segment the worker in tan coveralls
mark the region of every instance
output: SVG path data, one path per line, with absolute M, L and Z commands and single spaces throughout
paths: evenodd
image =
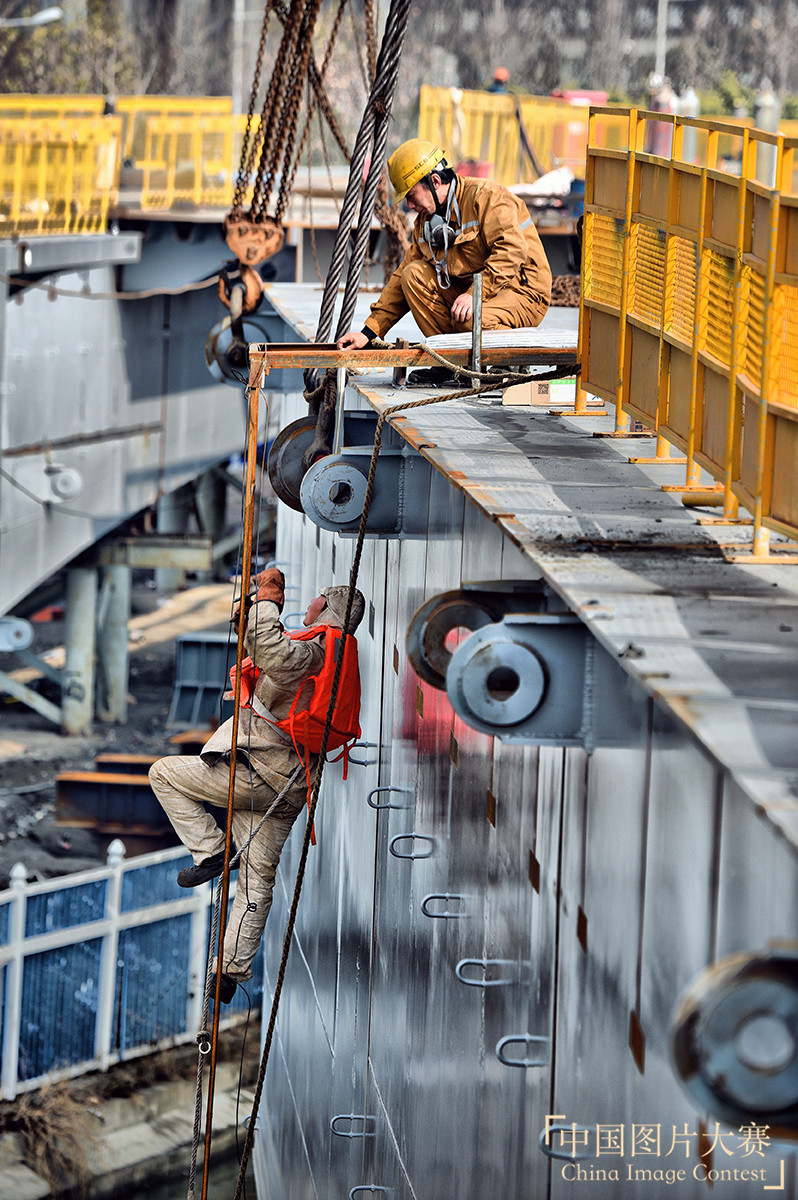
M 248 980 L 271 905 L 274 880 L 282 848 L 307 798 L 306 771 L 288 735 L 274 728 L 263 715 L 285 718 L 303 681 L 318 672 L 324 661 L 324 634 L 320 628 L 319 639 L 300 641 L 286 637 L 279 619 L 284 599 L 284 576 L 273 567 L 257 575 L 258 590 L 249 613 L 244 612 L 246 651 L 260 670 L 251 707 L 239 708 L 232 837 L 241 854 L 237 887 L 225 934 L 220 992 L 223 1003 L 232 1000 L 237 984 Z M 199 755 L 163 757 L 153 765 L 148 776 L 155 794 L 183 844 L 191 853 L 195 864 L 178 872 L 178 884 L 192 888 L 220 875 L 223 869 L 225 835 L 204 804 L 227 808 L 233 717 L 229 718 L 211 737 Z M 307 608 L 304 626 L 326 625 L 343 626 L 349 588 L 341 586 L 323 589 Z M 361 592 L 355 592 L 348 632 L 354 632 L 366 608 Z M 271 807 L 270 814 L 250 842 L 258 822 Z M 314 771 L 318 756 L 310 755 L 310 769 Z M 240 604 L 233 618 L 237 630 Z
M 533 327 L 541 322 L 549 306 L 552 276 L 539 235 L 523 202 L 500 184 L 487 180 L 457 176 L 447 165 L 443 149 L 423 139 L 413 139 L 400 145 L 387 162 L 396 201 L 405 200 L 409 210 L 418 214 L 408 251 L 373 306 L 362 331 L 349 331 L 337 343 L 339 349 L 362 349 L 376 337 L 383 338 L 393 325 L 410 310 L 424 336 L 467 331 L 472 329 L 472 284 L 474 273 L 483 272 L 482 329 Z

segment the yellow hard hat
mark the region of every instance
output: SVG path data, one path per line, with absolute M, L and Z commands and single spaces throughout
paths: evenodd
M 434 169 L 445 157 L 445 152 L 438 146 L 431 142 L 416 138 L 402 143 L 393 153 L 388 160 L 389 177 L 395 193 L 394 199 L 397 203 L 405 198 L 410 189 Z

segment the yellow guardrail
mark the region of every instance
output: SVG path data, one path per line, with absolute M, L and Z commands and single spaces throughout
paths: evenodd
M 536 180 L 537 173 L 523 148 L 522 130 L 545 171 L 565 164 L 577 177 L 584 177 L 589 108 L 559 99 L 522 95 L 500 94 L 423 85 L 420 94 L 419 136 L 442 145 L 453 164 L 467 159 L 488 163 L 491 177 L 507 186 Z M 606 146 L 622 145 L 625 137 L 624 115 L 616 116 L 612 109 L 606 109 L 598 135 Z
M 659 434 L 658 457 L 667 460 L 669 443 L 679 448 L 687 458 L 686 486 L 695 500 L 722 501 L 724 522 L 739 522 L 739 504 L 751 514 L 753 545 L 748 561 L 768 559 L 769 529 L 798 538 L 798 179 L 795 173 L 798 139 L 738 125 L 627 109 L 625 146 L 613 150 L 599 144 L 599 129 L 606 110 L 592 109 L 587 154 L 580 333 L 581 389 L 576 409 L 583 407 L 585 389 L 616 405 L 616 428 L 626 430 L 631 415 Z M 664 133 L 673 146 L 656 155 L 646 149 Z M 718 481 L 716 488 L 698 488 L 700 467 Z
M 146 156 L 148 129 L 151 120 L 169 117 L 181 118 L 194 117 L 203 120 L 232 114 L 232 98 L 228 96 L 210 97 L 182 97 L 163 95 L 126 96 L 119 96 L 114 103 L 114 111 L 122 116 L 124 125 L 122 156 L 124 160 L 136 161 Z
M 63 95 L 6 93 L 0 95 L 0 120 L 12 119 L 53 118 L 59 120 L 87 116 L 100 116 L 103 112 L 106 101 L 102 95 Z
M 247 122 L 246 115 L 205 117 L 152 117 L 147 122 L 144 155 L 136 164 L 142 170 L 141 207 L 147 210 L 159 210 L 185 206 L 206 207 L 229 207 L 240 160 L 241 145 Z M 254 115 L 250 126 L 253 131 L 259 130 L 260 118 Z M 252 186 L 244 194 L 244 204 L 252 200 Z
M 116 194 L 121 127 L 121 119 L 114 117 L 78 117 L 67 120 L 41 119 L 3 120 L 0 124 L 0 237 L 23 234 L 90 233 L 105 231 L 109 207 Z

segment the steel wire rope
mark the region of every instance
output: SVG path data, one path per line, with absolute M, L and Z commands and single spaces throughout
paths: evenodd
M 200 1023 L 201 1027 L 196 1036 L 198 1052 L 194 1116 L 193 1124 L 187 1200 L 193 1200 L 197 1158 L 201 1128 L 202 1098 L 202 1080 L 206 1056 L 210 1049 L 210 1045 L 207 1025 L 212 955 L 212 948 L 216 940 L 216 934 L 221 890 L 217 888 L 213 906 L 214 916 L 208 931 L 206 954 L 205 982 L 203 988 L 203 1003 Z M 243 552 L 243 541 L 238 542 L 235 570 L 235 577 L 240 578 L 241 559 Z M 246 484 L 241 489 L 240 507 L 242 529 L 244 524 L 246 504 Z M 235 599 L 232 595 L 230 605 L 230 618 L 227 647 L 229 655 Z M 219 708 L 221 716 L 221 698 Z
M 239 620 L 236 653 L 236 673 L 232 721 L 227 808 L 227 822 L 225 834 L 224 863 L 220 886 L 221 895 L 219 919 L 216 935 L 217 965 L 210 1053 L 210 1066 L 205 1131 L 205 1147 L 203 1163 L 202 1200 L 206 1200 L 210 1165 L 210 1152 L 219 1024 L 222 953 L 227 920 L 232 839 L 232 814 L 234 805 L 236 762 L 234 748 L 237 744 L 244 640 L 244 620 Z M 262 365 L 257 373 L 251 371 L 246 391 L 248 422 L 245 461 L 245 479 L 243 492 L 244 518 L 242 533 L 241 572 L 242 579 L 250 580 L 252 560 L 252 531 L 254 503 L 255 474 L 257 455 L 258 412 L 262 371 Z
M 332 682 L 330 700 L 309 802 L 309 809 L 293 894 L 274 991 L 271 1010 L 253 1100 L 253 1105 L 243 1149 L 234 1200 L 239 1200 L 244 1183 L 248 1160 L 251 1153 L 255 1125 L 276 1025 L 277 1017 L 301 894 L 316 809 L 318 802 L 328 741 L 342 672 L 344 642 L 342 638 Z M 527 381 L 528 375 L 509 372 L 494 376 L 491 381 L 443 395 L 398 404 L 385 409 L 378 417 L 361 519 L 352 563 L 346 609 L 342 624 L 343 632 L 347 635 L 366 532 L 368 515 L 373 495 L 377 462 L 381 446 L 383 426 L 389 417 L 405 409 L 421 407 L 494 391 L 497 387 Z
M 218 283 L 220 276 L 217 274 L 202 281 L 173 288 L 155 288 L 132 292 L 92 292 L 85 289 L 80 290 L 60 288 L 40 280 L 24 281 L 21 276 L 10 276 L 0 273 L 0 283 L 17 287 L 21 290 L 30 288 L 47 291 L 49 295 L 92 300 L 133 300 L 146 299 L 159 296 L 176 296 L 205 289 Z
M 362 185 L 363 172 L 368 151 L 373 141 L 378 109 L 390 108 L 393 89 L 386 95 L 388 82 L 392 77 L 394 88 L 410 8 L 411 0 L 392 0 L 376 68 L 374 81 L 353 149 L 348 181 L 321 304 L 315 342 L 326 342 L 331 332 L 335 305 L 354 218 Z M 369 180 L 376 167 L 375 156 L 372 155 Z M 379 171 L 381 175 L 383 163 L 379 162 Z

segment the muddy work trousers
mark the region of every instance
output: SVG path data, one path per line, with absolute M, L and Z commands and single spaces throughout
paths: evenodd
M 272 901 L 273 886 L 282 848 L 305 801 L 304 773 L 267 819 L 247 847 L 248 839 L 277 796 L 274 789 L 244 764 L 238 763 L 236 769 L 232 831 L 234 844 L 242 851 L 236 892 L 226 929 L 223 951 L 223 972 L 239 983 L 251 978 L 251 963 L 257 951 Z M 156 762 L 150 770 L 149 779 L 154 792 L 180 839 L 190 852 L 196 865 L 224 849 L 225 837 L 215 819 L 204 807 L 205 803 L 227 809 L 229 787 L 229 767 L 225 760 L 211 766 L 195 755 L 189 756 L 169 756 Z
M 425 261 L 413 261 L 401 273 L 402 291 L 412 314 L 424 336 L 471 331 L 473 322 L 454 322 L 451 316 L 451 307 L 457 297 L 470 289 L 472 280 L 455 280 L 450 288 L 441 291 L 438 287 L 434 268 Z M 538 293 L 518 282 L 518 289 L 507 288 L 484 300 L 482 308 L 482 328 L 486 330 L 504 328 L 536 327 L 542 320 L 548 308 L 546 300 Z

